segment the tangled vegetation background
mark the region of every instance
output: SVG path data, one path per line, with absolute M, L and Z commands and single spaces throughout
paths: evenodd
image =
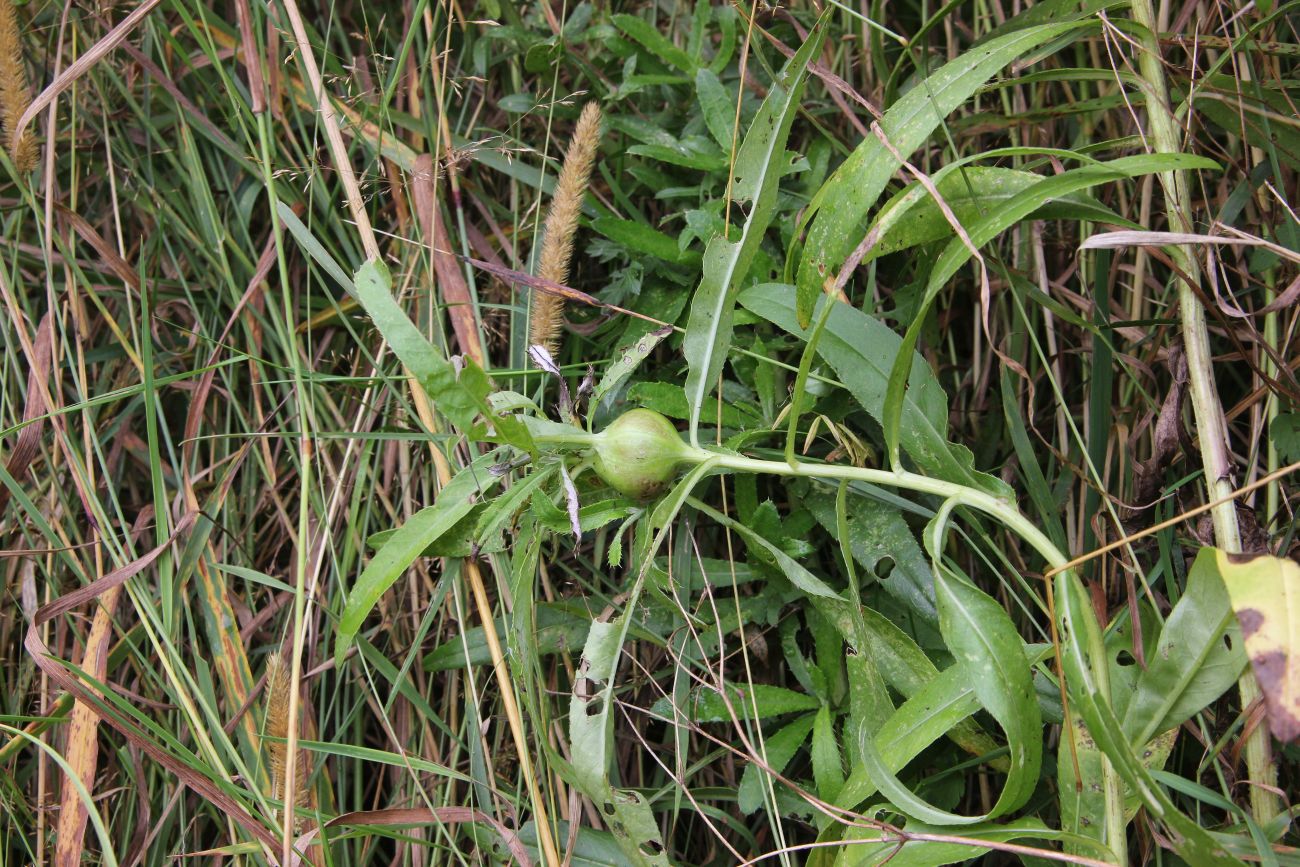
M 0 864 L 608 864 L 1293 864 L 1300 755 L 1300 581 L 1294 508 L 1300 450 L 1297 3 L 1123 0 L 523 2 L 505 0 L 4 2 L 0 14 L 0 296 L 3 345 L 0 375 Z

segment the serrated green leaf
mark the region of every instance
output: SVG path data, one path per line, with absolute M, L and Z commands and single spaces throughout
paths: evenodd
M 774 772 L 781 774 L 807 739 L 814 723 L 814 714 L 808 714 L 793 721 L 765 739 L 763 747 L 766 763 Z M 738 793 L 738 806 L 742 812 L 748 815 L 759 809 L 763 803 L 763 776 L 766 772 L 756 764 L 748 763 L 743 771 Z
M 695 60 L 684 50 L 674 44 L 651 24 L 643 19 L 629 14 L 616 14 L 611 17 L 611 22 L 628 36 L 638 42 L 653 56 L 671 65 L 688 74 L 695 74 Z
M 833 802 L 843 787 L 845 778 L 841 753 L 834 726 L 834 721 L 828 705 L 823 704 L 816 716 L 813 732 L 811 754 L 814 778 L 819 797 L 828 802 Z
M 711 70 L 702 68 L 696 72 L 695 83 L 697 97 L 706 126 L 712 136 L 719 146 L 728 151 L 732 147 L 734 131 L 736 100 L 721 83 L 717 75 Z

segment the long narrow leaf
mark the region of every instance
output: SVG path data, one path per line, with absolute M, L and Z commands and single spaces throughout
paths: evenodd
M 683 349 L 689 365 L 686 390 L 690 413 L 691 444 L 698 446 L 698 427 L 703 405 L 720 372 L 731 342 L 735 292 L 749 269 L 763 235 L 776 212 L 778 180 L 784 168 L 785 143 L 802 93 L 808 62 L 818 52 L 825 31 L 820 21 L 773 85 L 738 152 L 731 186 L 733 203 L 748 203 L 749 210 L 736 241 L 722 235 L 713 237 L 705 251 L 702 280 L 692 299 Z

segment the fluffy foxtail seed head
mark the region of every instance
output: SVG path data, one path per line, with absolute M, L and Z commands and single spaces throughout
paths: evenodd
M 594 101 L 585 106 L 575 127 L 544 225 L 544 235 L 537 276 L 561 285 L 567 282 L 575 232 L 600 140 L 601 110 Z M 553 356 L 557 353 L 563 312 L 563 298 L 534 289 L 531 294 L 529 345 L 543 345 Z
M 36 148 L 31 136 L 26 130 L 21 136 L 15 136 L 19 119 L 30 104 L 30 98 L 16 11 L 12 0 L 0 0 L 0 125 L 4 133 L 4 144 L 19 171 L 25 173 L 36 166 Z

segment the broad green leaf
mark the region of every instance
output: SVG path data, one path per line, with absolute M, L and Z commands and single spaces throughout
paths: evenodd
M 694 250 L 681 250 L 676 240 L 644 223 L 607 216 L 602 216 L 591 220 L 591 228 L 598 233 L 626 247 L 635 253 L 648 255 L 675 264 L 694 264 L 700 262 L 700 253 Z
M 921 356 L 911 352 L 911 382 L 903 397 L 902 443 L 909 456 L 926 475 L 974 487 L 1000 497 L 1013 498 L 1011 489 L 997 478 L 974 470 L 970 450 L 947 441 L 947 398 L 932 371 Z M 833 301 L 835 307 L 818 342 L 818 352 L 861 406 L 876 420 L 882 421 L 889 373 L 903 341 L 887 325 L 841 302 Z M 801 329 L 796 322 L 791 286 L 780 284 L 764 284 L 746 289 L 737 299 L 747 309 L 793 334 L 806 339 L 806 329 Z
M 814 725 L 815 715 L 807 714 L 788 724 L 764 740 L 763 748 L 766 764 L 776 773 L 783 774 L 787 766 L 806 741 Z M 738 806 L 743 814 L 751 814 L 763 805 L 763 776 L 766 772 L 755 763 L 747 763 L 744 768 L 738 793 Z
M 879 612 L 864 606 L 862 612 L 864 626 L 870 637 L 870 656 L 888 684 L 909 699 L 919 695 L 941 676 L 938 669 L 912 637 Z M 952 727 L 947 736 L 971 755 L 979 756 L 997 750 L 996 742 L 972 720 L 963 720 Z M 995 769 L 1006 770 L 1006 758 L 998 758 L 989 762 Z
M 695 61 L 688 52 L 673 43 L 646 20 L 629 14 L 616 14 L 611 17 L 611 22 L 628 36 L 638 42 L 654 57 L 688 74 L 695 74 Z
M 669 418 L 684 419 L 689 417 L 690 410 L 685 393 L 677 383 L 643 380 L 632 385 L 627 392 L 628 402 L 656 410 Z M 741 430 L 762 427 L 762 421 L 755 410 L 747 403 L 736 401 L 722 403 L 721 408 L 711 407 L 703 420 L 707 422 L 720 422 L 723 427 Z
M 366 566 L 350 591 L 338 624 L 335 660 L 340 661 L 365 619 L 383 594 L 428 547 L 470 512 L 476 502 L 496 485 L 500 478 L 487 471 L 500 458 L 495 452 L 482 456 L 456 474 L 438 494 L 434 504 L 414 514 L 389 538 Z
M 955 656 L 956 667 L 982 705 L 1005 730 L 1011 764 L 1000 796 L 988 813 L 978 816 L 964 816 L 937 809 L 911 792 L 895 776 L 872 738 L 862 738 L 862 760 L 873 781 L 901 812 L 936 825 L 966 825 L 1001 816 L 1022 806 L 1037 787 L 1042 755 L 1041 717 L 1033 687 L 1031 669 L 1015 627 L 1002 607 L 984 592 L 938 568 L 935 577 L 941 634 Z
M 953 666 L 938 675 L 918 690 L 900 706 L 875 735 L 873 741 L 875 749 L 888 772 L 892 774 L 901 770 L 924 749 L 949 732 L 980 708 L 972 685 L 961 670 Z M 878 776 L 865 764 L 856 760 L 835 804 L 846 809 L 852 809 L 878 791 Z M 995 745 L 989 740 L 990 751 Z
M 938 616 L 935 605 L 932 572 L 911 530 L 897 508 L 867 496 L 853 496 L 849 502 L 848 537 L 840 542 L 847 542 L 855 560 L 863 567 L 864 575 L 874 578 L 884 590 L 929 623 L 937 623 Z M 826 530 L 836 535 L 837 525 L 834 495 L 816 490 L 803 497 L 803 503 Z M 878 577 L 876 569 L 886 562 L 892 567 L 886 577 Z
M 1236 555 L 1216 550 L 1215 557 L 1243 635 L 1247 653 L 1263 696 L 1271 731 L 1284 744 L 1300 738 L 1300 565 L 1293 560 L 1265 555 Z
M 1202 157 L 1183 154 L 1145 154 L 1137 156 L 1120 158 L 1108 163 L 1085 166 L 1043 179 L 1000 203 L 966 228 L 970 243 L 978 249 L 1047 202 L 1100 183 L 1160 172 L 1201 168 L 1214 169 L 1218 164 Z M 963 238 L 953 238 L 936 261 L 928 279 L 921 303 L 904 337 L 897 357 L 891 369 L 881 422 L 891 463 L 896 463 L 904 425 L 905 397 L 912 366 L 903 360 L 910 358 L 915 348 L 929 308 L 946 284 L 971 257 L 971 249 Z
M 724 169 L 727 164 L 727 156 L 708 138 L 700 136 L 689 136 L 671 144 L 656 143 L 631 145 L 627 150 L 628 155 L 643 156 L 672 165 L 704 172 L 716 172 Z
M 733 141 L 735 118 L 736 100 L 721 83 L 716 73 L 706 68 L 702 68 L 696 72 L 695 82 L 697 97 L 706 126 L 714 139 L 723 149 L 730 151 Z
M 913 182 L 894 196 L 882 208 L 872 227 L 886 227 L 877 243 L 863 259 L 864 263 L 900 250 L 949 238 L 954 234 L 953 228 L 937 202 L 919 182 Z M 948 171 L 941 178 L 937 172 L 932 178 L 935 186 L 957 220 L 963 226 L 971 225 L 984 214 L 1041 180 L 1042 176 L 1028 171 L 992 166 L 969 166 L 959 171 Z M 1044 204 L 1029 216 L 1034 220 L 1068 219 L 1101 222 L 1140 228 L 1085 193 L 1076 191 Z
M 1093 668 L 1094 659 L 1105 665 L 1105 650 L 1090 598 L 1075 574 L 1067 571 L 1055 578 L 1057 611 L 1062 651 L 1061 660 L 1072 706 L 1086 725 L 1088 733 L 1119 776 L 1133 790 L 1153 821 L 1162 825 L 1174 851 L 1189 863 L 1200 865 L 1241 865 L 1241 861 L 1234 857 L 1199 824 L 1181 812 L 1157 782 L 1133 749 L 1111 707 L 1107 694 L 1107 685 Z
M 804 221 L 813 218 L 797 274 L 797 321 L 805 328 L 811 322 L 815 303 L 825 281 L 836 272 L 863 235 L 867 215 L 900 165 L 887 146 L 874 135 L 868 136 L 819 190 Z M 970 98 L 986 81 L 1011 62 L 1049 40 L 1077 29 L 1087 24 L 1061 23 L 1026 28 L 972 48 L 936 71 L 887 110 L 877 126 L 899 155 L 906 157 L 922 146 L 948 114 Z
M 825 14 L 772 86 L 738 150 L 731 180 L 731 201 L 747 204 L 748 212 L 735 240 L 717 235 L 708 244 L 704 257 L 702 279 L 692 298 L 683 348 L 689 367 L 685 388 L 691 412 L 689 427 L 692 445 L 698 446 L 698 425 L 705 401 L 716 384 L 731 342 L 735 293 L 748 272 L 762 238 L 776 212 L 778 180 L 782 174 L 786 139 L 798 107 L 810 59 L 818 52 L 824 35 Z
M 1247 662 L 1240 629 L 1236 625 L 1227 591 L 1219 574 L 1214 548 L 1202 548 L 1192 566 L 1184 593 L 1166 621 L 1154 653 L 1149 656 L 1124 714 L 1123 729 L 1131 745 L 1137 748 L 1162 732 L 1177 726 L 1215 700 L 1236 682 Z

